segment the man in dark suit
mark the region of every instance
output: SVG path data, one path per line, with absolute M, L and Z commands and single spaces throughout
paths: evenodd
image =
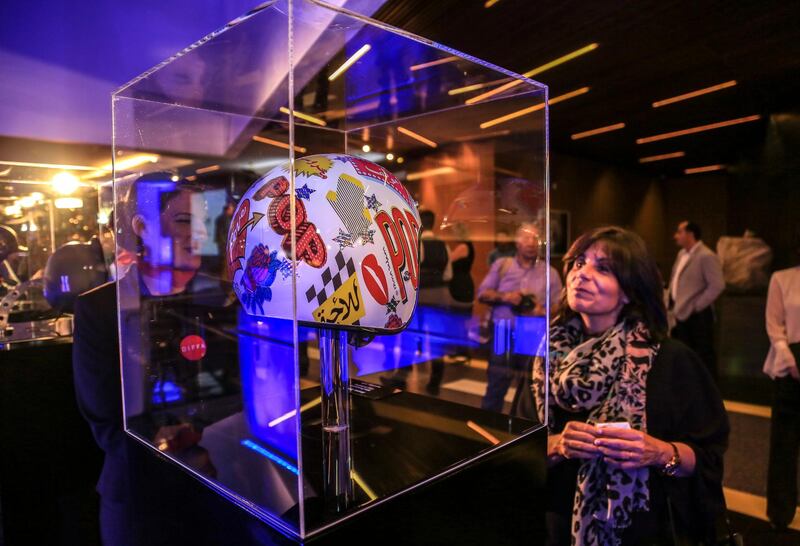
M 165 361 L 179 353 L 175 346 L 180 337 L 169 312 L 198 308 L 206 298 L 204 291 L 195 290 L 200 259 L 191 246 L 191 198 L 196 188 L 184 185 L 149 201 L 135 198 L 135 189 L 146 197 L 166 178 L 160 172 L 137 179 L 127 202 L 132 204 L 120 218 L 131 228 L 124 232 L 131 240 L 121 248 L 139 248 L 136 263 L 124 271 L 119 281 L 105 284 L 81 295 L 76 299 L 73 341 L 73 372 L 77 403 L 105 457 L 97 488 L 101 498 L 100 521 L 102 542 L 108 546 L 202 544 L 210 543 L 209 518 L 195 515 L 212 511 L 208 504 L 209 495 L 198 494 L 198 484 L 125 432 L 120 367 L 120 322 L 118 318 L 118 289 L 122 296 L 124 349 L 142 351 L 127 360 L 134 362 L 152 362 L 156 366 L 166 366 Z M 193 447 L 196 470 L 213 472 L 213 466 L 203 459 L 205 451 L 195 446 L 200 436 L 189 424 L 158 423 L 144 414 L 137 435 L 150 441 L 160 438 L 168 450 L 180 458 L 186 447 Z M 152 389 L 145 377 L 131 382 L 126 371 L 126 406 L 129 412 L 135 407 L 147 404 L 152 397 Z M 148 244 L 169 246 L 173 260 L 165 265 L 147 262 L 158 253 L 147 249 Z M 146 215 L 134 206 L 151 203 Z M 163 347 L 173 352 L 166 356 L 156 352 Z M 149 338 L 143 339 L 143 325 L 147 325 Z M 161 339 L 155 339 L 159 327 Z
M 672 337 L 683 341 L 699 355 L 714 377 L 717 378 L 717 370 L 713 331 L 714 325 L 713 303 L 726 287 L 719 258 L 701 241 L 701 229 L 695 222 L 684 221 L 679 224 L 674 236 L 675 241 L 681 248 L 672 269 L 669 287 L 669 307 L 675 318 L 676 323 L 671 332 Z

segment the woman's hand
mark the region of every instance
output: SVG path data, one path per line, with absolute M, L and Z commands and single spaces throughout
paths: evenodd
M 557 462 L 563 459 L 591 459 L 600 456 L 600 450 L 595 444 L 597 431 L 596 427 L 577 421 L 569 421 L 562 432 L 563 433 L 552 435 L 548 438 L 548 459 L 552 462 Z
M 607 427 L 602 429 L 596 429 L 597 437 L 593 442 L 610 467 L 625 469 L 635 469 L 650 466 L 662 467 L 673 457 L 673 450 L 670 444 L 639 430 Z

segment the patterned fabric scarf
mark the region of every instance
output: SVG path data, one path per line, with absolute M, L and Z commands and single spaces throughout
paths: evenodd
M 550 389 L 547 403 L 551 407 L 558 406 L 570 412 L 589 412 L 588 423 L 628 421 L 633 429 L 647 431 L 645 410 L 647 375 L 659 346 L 652 343 L 648 330 L 643 323 L 626 324 L 622 322 L 597 337 L 585 339 L 579 317 L 566 324 L 553 327 L 550 334 Z M 577 546 L 615 546 L 620 544 L 622 531 L 631 524 L 633 512 L 649 510 L 648 467 L 626 470 L 610 468 L 602 458 L 582 460 L 579 468 L 572 517 L 572 545 Z M 534 390 L 539 418 L 544 422 L 545 402 L 544 391 L 545 369 L 543 359 L 537 359 L 534 368 Z

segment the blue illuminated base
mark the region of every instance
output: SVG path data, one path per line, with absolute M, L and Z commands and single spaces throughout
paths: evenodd
M 337 523 L 306 540 L 293 539 L 244 511 L 174 465 L 161 463 L 152 456 L 153 451 L 140 444 L 136 449 L 147 450 L 151 471 L 164 475 L 165 491 L 152 491 L 153 499 L 166 494 L 175 501 L 160 503 L 159 520 L 170 522 L 169 528 L 161 531 L 192 541 L 186 544 L 213 544 L 217 546 L 286 546 L 304 544 L 319 546 L 394 544 L 415 545 L 492 544 L 535 545 L 544 543 L 545 478 L 546 468 L 546 429 L 541 429 L 524 436 L 439 479 L 395 497 Z

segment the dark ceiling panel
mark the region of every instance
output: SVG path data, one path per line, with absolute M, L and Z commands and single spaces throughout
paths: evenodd
M 598 49 L 535 77 L 550 86 L 550 97 L 584 86 L 592 87 L 588 94 L 551 106 L 551 142 L 554 150 L 612 163 L 633 166 L 655 174 L 674 174 L 686 167 L 712 163 L 733 163 L 764 139 L 768 115 L 798 109 L 800 93 L 800 6 L 797 2 L 661 1 L 604 2 L 568 0 L 547 3 L 524 0 L 501 0 L 487 10 L 481 1 L 460 1 L 390 0 L 376 15 L 380 19 L 521 73 L 593 42 L 600 43 Z M 637 138 L 754 114 L 766 116 L 763 121 L 644 145 L 635 144 Z M 651 102 L 730 80 L 737 80 L 737 86 L 694 99 L 654 109 Z M 620 122 L 626 123 L 626 129 L 572 142 L 570 134 Z M 686 151 L 686 158 L 640 166 L 638 158 L 678 150 Z

